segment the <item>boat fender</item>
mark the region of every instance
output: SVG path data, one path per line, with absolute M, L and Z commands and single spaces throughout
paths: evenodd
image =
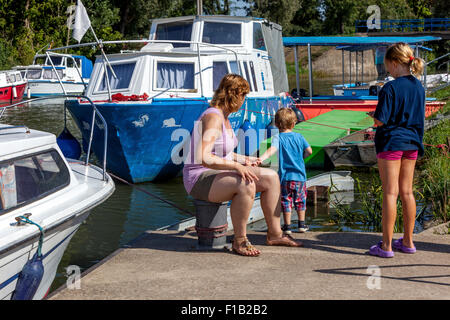
M 44 274 L 43 257 L 42 255 L 38 255 L 38 252 L 36 252 L 31 260 L 28 261 L 24 266 L 18 278 L 15 290 L 12 297 L 12 300 L 32 300 L 39 286 Z
M 241 126 L 240 129 L 242 129 L 244 136 L 245 134 L 244 143 L 244 152 L 246 156 L 249 156 L 250 154 L 250 137 L 249 135 L 245 135 L 246 132 L 251 129 L 254 129 L 252 125 L 249 120 L 245 120 Z
M 267 139 L 271 138 L 272 136 L 278 132 L 278 128 L 276 127 L 274 117 L 266 128 L 267 132 Z
M 17 97 L 17 90 L 15 86 L 13 86 L 12 89 L 12 94 L 14 99 L 18 98 Z
M 297 122 L 296 124 L 300 123 L 301 122 L 305 121 L 305 118 L 301 110 L 297 108 L 294 106 L 291 107 L 294 112 L 295 113 L 297 118 Z
M 57 138 L 57 143 L 63 154 L 66 158 L 75 159 L 79 159 L 81 155 L 81 148 L 80 144 L 76 138 L 71 134 L 67 128 L 66 126 L 63 131 L 61 133 Z
M 40 232 L 39 242 L 37 250 L 32 259 L 28 261 L 24 266 L 18 277 L 15 289 L 11 298 L 13 300 L 32 300 L 42 280 L 44 273 L 43 258 L 42 251 L 42 247 L 44 236 L 44 232 L 41 226 L 24 216 L 20 216 L 15 219 L 20 223 L 27 223 L 32 224 L 38 227 Z

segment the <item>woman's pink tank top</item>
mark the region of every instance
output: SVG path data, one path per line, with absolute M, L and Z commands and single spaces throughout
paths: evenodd
M 223 118 L 222 110 L 212 107 L 208 107 L 201 115 L 194 125 L 190 142 L 189 152 L 185 160 L 183 171 L 183 181 L 186 191 L 190 193 L 194 185 L 202 173 L 210 169 L 202 165 L 201 159 L 196 159 L 194 149 L 195 151 L 202 137 L 199 131 L 199 125 L 203 116 L 212 112 L 218 114 Z M 228 135 L 225 123 L 225 119 L 223 119 L 222 131 L 222 135 L 216 139 L 212 153 L 217 156 L 221 157 L 228 160 L 232 160 L 232 151 L 236 148 L 238 141 L 232 129 L 232 136 Z

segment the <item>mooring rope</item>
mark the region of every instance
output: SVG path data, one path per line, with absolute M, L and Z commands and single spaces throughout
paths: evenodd
M 109 172 L 108 173 L 109 175 L 114 178 L 137 189 L 138 190 L 159 200 L 179 210 L 192 216 L 196 215 L 187 210 L 163 198 L 145 190 L 132 183 L 128 182 L 128 181 L 117 176 Z
M 36 223 L 24 216 L 19 216 L 15 218 L 17 222 L 21 222 L 30 224 L 34 225 L 38 227 L 40 232 L 39 244 L 38 245 L 37 254 L 38 256 L 42 256 L 42 249 L 44 234 L 43 228 L 38 224 Z

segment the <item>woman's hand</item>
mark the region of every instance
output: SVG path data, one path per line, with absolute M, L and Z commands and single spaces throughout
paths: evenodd
M 241 176 L 246 182 L 254 182 L 259 180 L 259 179 L 255 173 L 249 168 L 241 164 L 237 163 L 236 164 L 235 169 Z
M 248 156 L 250 157 L 246 157 L 244 161 L 244 166 L 259 166 L 261 162 L 259 158 Z

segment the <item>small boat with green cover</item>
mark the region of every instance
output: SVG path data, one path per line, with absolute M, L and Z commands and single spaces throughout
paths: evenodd
M 324 147 L 334 141 L 355 132 L 367 129 L 373 125 L 373 119 L 362 111 L 338 110 L 334 110 L 315 117 L 312 122 L 309 120 L 298 123 L 292 131 L 301 133 L 312 148 L 313 154 L 304 160 L 307 168 L 317 168 L 321 169 L 332 165 L 324 151 Z M 270 147 L 271 137 L 260 144 L 260 155 Z M 275 155 L 271 158 L 266 160 L 265 164 L 270 163 L 272 167 L 277 164 L 277 156 Z

